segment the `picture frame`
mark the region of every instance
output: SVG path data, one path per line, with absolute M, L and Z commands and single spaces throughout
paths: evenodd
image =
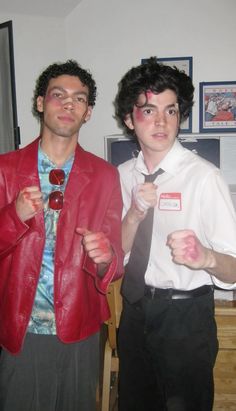
M 157 62 L 158 61 L 163 64 L 168 65 L 172 67 L 176 67 L 180 70 L 185 72 L 192 80 L 193 76 L 193 60 L 192 56 L 187 56 L 185 57 L 167 57 L 157 58 Z M 181 123 L 180 129 L 180 133 L 191 133 L 192 131 L 192 109 L 189 116 L 183 123 Z M 143 63 L 147 60 L 146 58 L 141 60 L 142 64 Z
M 218 132 L 231 133 L 236 132 L 236 81 L 220 81 L 218 82 L 201 82 L 199 85 L 199 113 L 200 111 L 199 120 L 200 124 L 199 125 L 200 132 Z

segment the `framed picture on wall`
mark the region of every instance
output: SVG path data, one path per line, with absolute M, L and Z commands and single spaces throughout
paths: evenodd
M 230 81 L 222 82 L 204 82 L 200 83 L 199 87 L 200 123 L 200 132 L 236 132 L 236 81 L 228 82 Z
M 168 57 L 158 58 L 158 62 L 159 61 L 163 64 L 164 64 L 168 65 L 172 67 L 176 67 L 180 70 L 183 71 L 192 78 L 193 76 L 193 58 L 189 56 L 185 57 Z M 191 111 L 188 119 L 184 121 L 181 125 L 180 129 L 180 133 L 191 133 L 192 131 L 192 111 Z M 143 63 L 147 60 L 146 58 L 141 60 L 142 64 Z

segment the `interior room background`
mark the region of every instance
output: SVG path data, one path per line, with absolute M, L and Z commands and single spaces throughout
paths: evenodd
M 39 126 L 31 113 L 31 102 L 35 81 L 39 73 L 50 63 L 71 58 L 78 60 L 83 67 L 90 69 L 97 83 L 98 97 L 91 120 L 81 129 L 80 142 L 83 147 L 104 158 L 104 136 L 121 132 L 114 118 L 113 101 L 117 91 L 117 84 L 123 74 L 132 66 L 140 63 L 141 59 L 154 55 L 161 57 L 193 56 L 193 79 L 195 87 L 195 105 L 193 109 L 192 132 L 199 132 L 199 83 L 203 81 L 236 81 L 236 54 L 235 49 L 236 27 L 235 23 L 236 7 L 236 0 L 183 0 L 170 0 L 166 2 L 155 0 L 90 0 L 78 0 L 78 4 L 69 14 L 62 17 L 42 16 L 7 13 L 2 13 L 0 8 L 0 23 L 12 19 L 13 25 L 15 73 L 18 120 L 21 138 L 21 148 L 38 135 Z

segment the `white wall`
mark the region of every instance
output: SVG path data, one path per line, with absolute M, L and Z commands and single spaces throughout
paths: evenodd
M 31 114 L 31 100 L 35 81 L 40 71 L 52 62 L 69 58 L 75 58 L 86 68 L 90 69 L 97 83 L 99 96 L 91 119 L 80 131 L 80 141 L 82 146 L 100 156 L 104 156 L 104 135 L 120 132 L 114 119 L 113 101 L 117 90 L 117 83 L 125 72 L 132 66 L 140 63 L 141 58 L 156 55 L 160 57 L 193 56 L 193 78 L 196 89 L 195 99 L 196 103 L 193 112 L 193 131 L 198 132 L 198 85 L 200 81 L 219 81 L 236 80 L 236 54 L 235 49 L 236 27 L 235 21 L 236 9 L 236 0 L 169 0 L 165 2 L 158 0 L 82 0 L 75 10 L 64 19 L 10 15 L 0 14 L 0 22 L 13 19 L 15 62 L 18 116 L 21 132 L 22 146 L 30 142 L 38 132 L 38 124 Z
M 15 65 L 17 103 L 18 122 L 20 129 L 22 147 L 32 141 L 39 133 L 39 125 L 36 119 L 32 116 L 31 112 L 33 91 L 35 84 L 35 80 L 43 69 L 53 62 L 59 60 L 65 60 L 66 56 L 65 36 L 65 24 L 64 19 L 29 16 L 20 15 L 4 14 L 0 13 L 0 23 L 12 20 L 13 26 L 14 55 Z
M 99 95 L 92 119 L 81 132 L 80 141 L 83 146 L 103 157 L 103 139 L 104 135 L 120 132 L 113 117 L 114 112 L 112 104 L 117 90 L 117 83 L 121 77 L 131 66 L 139 64 L 141 59 L 153 55 L 160 57 L 193 56 L 193 77 L 196 90 L 195 99 L 196 103 L 193 112 L 193 131 L 197 132 L 199 128 L 198 119 L 198 85 L 200 81 L 217 81 L 236 80 L 236 54 L 235 49 L 236 27 L 235 21 L 236 11 L 236 0 L 230 0 L 169 0 L 165 2 L 158 0 L 83 0 L 80 4 L 66 19 L 66 29 L 67 55 L 78 59 L 85 67 L 90 68 L 97 82 Z

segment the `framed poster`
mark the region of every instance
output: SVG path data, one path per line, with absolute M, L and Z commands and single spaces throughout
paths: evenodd
M 189 56 L 187 57 L 169 57 L 157 58 L 157 60 L 163 64 L 169 65 L 169 66 L 178 68 L 180 70 L 185 72 L 188 76 L 193 77 L 193 58 Z M 189 117 L 183 122 L 182 123 L 180 127 L 180 133 L 191 133 L 192 131 L 192 112 L 191 110 Z M 141 62 L 143 63 L 148 59 L 142 59 Z
M 236 81 L 228 82 L 230 81 L 225 82 L 204 82 L 200 83 L 199 92 L 200 94 L 199 98 L 200 110 L 200 132 L 236 132 Z

